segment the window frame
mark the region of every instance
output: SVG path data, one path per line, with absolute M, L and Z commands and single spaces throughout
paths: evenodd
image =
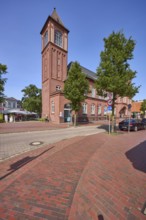
M 48 43 L 48 30 L 46 30 L 43 37 L 43 47 L 47 47 L 46 46 Z
M 87 103 L 83 103 L 82 106 L 82 114 L 87 114 Z
M 62 48 L 63 46 L 63 34 L 60 30 L 56 29 L 55 28 L 54 35 L 54 43 L 58 46 Z
M 95 115 L 95 104 L 93 102 L 91 105 L 91 115 Z
M 53 101 L 51 101 L 51 113 L 55 113 L 55 102 Z

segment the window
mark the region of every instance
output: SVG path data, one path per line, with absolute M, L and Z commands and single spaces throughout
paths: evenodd
M 104 115 L 108 114 L 107 113 L 107 106 L 104 106 Z
M 62 47 L 62 33 L 60 31 L 56 30 L 55 31 L 55 44 L 61 47 Z
M 82 109 L 83 114 L 87 114 L 87 105 L 88 104 L 84 103 L 83 102 Z
M 96 89 L 92 88 L 92 97 L 95 97 L 95 90 Z
M 48 41 L 48 31 L 46 31 L 43 38 L 43 43 L 44 47 L 47 45 Z
M 17 107 L 16 106 L 16 103 L 14 101 L 13 103 L 13 108 Z
M 101 104 L 99 104 L 98 107 L 98 113 L 96 114 L 101 115 Z
M 95 114 L 95 104 L 92 104 L 91 107 L 91 114 Z
M 8 108 L 11 108 L 11 102 L 8 102 Z
M 51 103 L 51 113 L 55 113 L 55 104 L 53 100 Z

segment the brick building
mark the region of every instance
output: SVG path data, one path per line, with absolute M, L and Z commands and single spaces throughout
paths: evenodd
M 64 82 L 67 77 L 67 69 L 71 67 L 71 62 L 67 67 L 68 55 L 68 35 L 69 31 L 64 25 L 57 13 L 55 8 L 52 15 L 48 17 L 40 33 L 42 37 L 42 117 L 48 117 L 52 122 L 56 123 L 67 122 L 70 118 L 70 113 L 71 109 L 69 100 L 66 99 L 63 94 Z M 82 70 L 86 77 L 89 81 L 90 85 L 90 92 L 87 98 L 83 104 L 82 102 L 82 108 L 79 113 L 81 118 L 87 118 L 91 120 L 98 120 L 98 118 L 103 116 L 107 114 L 107 99 L 97 95 L 94 86 L 94 82 L 96 78 L 96 74 L 82 66 L 81 65 Z M 115 115 L 119 117 L 127 115 L 128 111 L 127 104 L 130 104 L 132 102 L 127 97 L 121 98 L 119 97 L 117 101 L 115 111 Z

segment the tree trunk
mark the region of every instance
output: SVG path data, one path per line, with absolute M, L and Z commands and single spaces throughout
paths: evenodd
M 74 127 L 76 127 L 76 125 L 77 115 L 75 111 L 74 120 Z

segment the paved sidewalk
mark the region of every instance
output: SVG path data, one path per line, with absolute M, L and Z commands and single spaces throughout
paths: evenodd
M 59 129 L 68 127 L 68 124 L 66 123 L 58 124 L 54 124 L 50 122 L 46 122 L 32 121 L 25 121 L 21 122 L 5 123 L 0 123 L 0 134 L 9 133 L 27 132 L 33 131 L 50 130 L 55 129 Z
M 22 122 L 4 123 L 0 123 L 0 134 L 11 133 L 26 132 L 37 131 L 50 130 L 66 128 L 74 126 L 72 124 L 68 123 L 55 124 L 51 122 L 47 122 L 33 121 L 24 121 Z M 93 123 L 84 124 L 84 123 L 79 125 L 78 127 L 84 126 L 101 125 L 107 125 L 108 123 L 108 121 L 106 120 L 101 120 Z
M 97 220 L 146 220 L 146 215 L 142 214 L 143 206 L 146 200 L 146 135 L 145 131 L 138 131 L 114 136 L 106 134 L 98 134 L 85 137 L 77 137 L 66 140 L 28 152 L 0 163 L 0 174 L 1 178 L 0 187 L 0 220 L 41 220 L 45 219 L 54 220 Z

